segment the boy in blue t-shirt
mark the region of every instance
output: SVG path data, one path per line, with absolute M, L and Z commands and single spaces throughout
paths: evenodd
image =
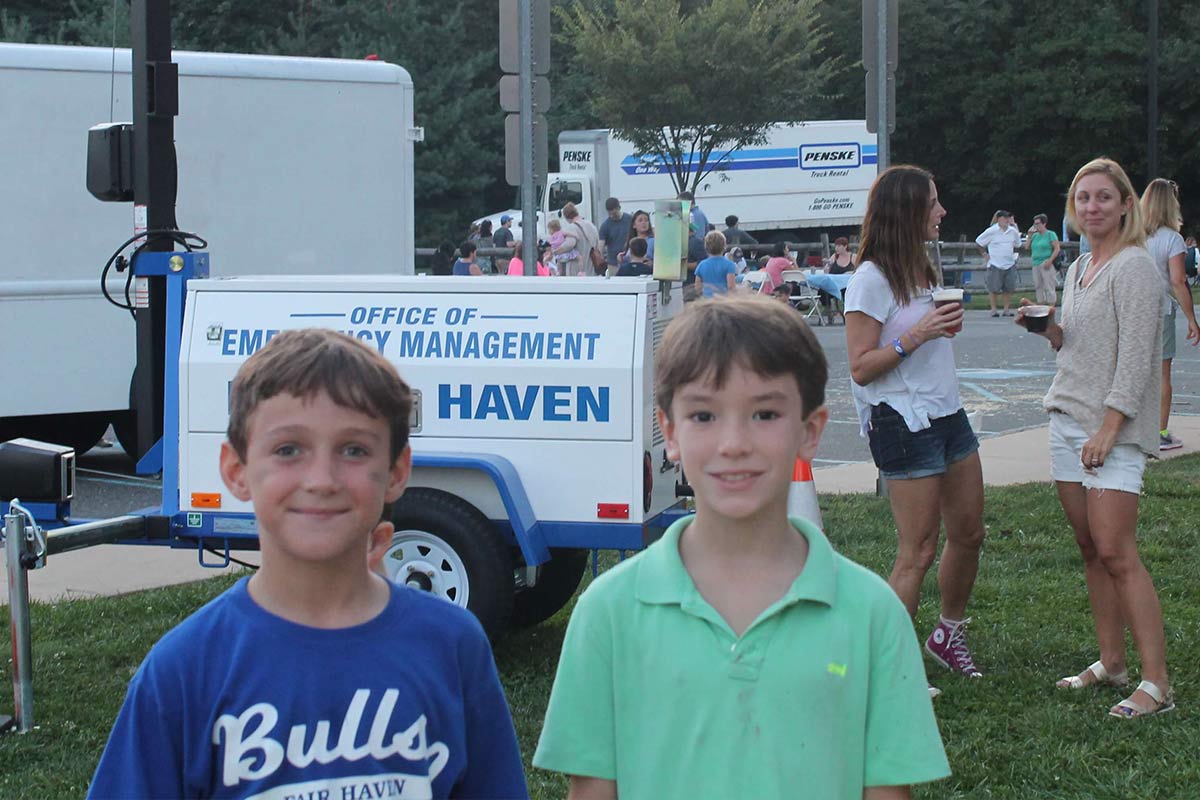
M 695 303 L 669 325 L 656 356 L 658 419 L 669 458 L 682 464 L 695 496 L 696 514 L 672 525 L 657 543 L 600 576 L 581 596 L 570 619 L 534 765 L 570 775 L 570 799 L 645 800 L 740 797 L 767 800 L 799 797 L 879 800 L 909 798 L 908 785 L 942 778 L 950 773 L 926 688 L 919 647 L 907 610 L 883 579 L 835 552 L 819 528 L 786 512 L 796 459 L 812 460 L 828 417 L 824 404 L 827 364 L 813 333 L 793 309 L 759 294 Z
M 704 245 L 708 257 L 700 261 L 695 271 L 697 289 L 701 291 L 704 297 L 711 297 L 715 294 L 724 294 L 734 287 L 737 268 L 734 262 L 724 256 L 726 241 L 724 235 L 718 231 L 710 231 L 704 238 Z
M 220 452 L 220 472 L 231 495 L 253 503 L 260 537 L 262 567 L 189 617 L 156 644 L 134 676 L 89 790 L 89 797 L 290 797 L 335 800 L 348 797 L 517 798 L 528 797 L 513 725 L 485 634 L 471 613 L 432 595 L 391 583 L 372 571 L 392 542 L 393 526 L 380 517 L 402 493 L 411 471 L 408 423 L 412 396 L 392 365 L 376 351 L 334 330 L 308 329 L 282 332 L 242 365 L 231 387 L 228 438 Z

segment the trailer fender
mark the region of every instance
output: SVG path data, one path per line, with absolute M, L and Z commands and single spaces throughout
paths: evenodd
M 499 494 L 523 557 L 527 566 L 537 566 L 549 560 L 550 552 L 539 522 L 535 518 L 530 500 L 516 468 L 506 457 L 488 453 L 413 453 L 413 466 L 428 469 L 468 469 L 482 472 L 492 480 Z

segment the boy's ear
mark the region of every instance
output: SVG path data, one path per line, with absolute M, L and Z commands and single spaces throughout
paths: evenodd
M 829 418 L 829 412 L 826 406 L 822 405 L 811 412 L 803 421 L 804 437 L 797 456 L 804 461 L 811 462 L 815 456 L 820 444 L 821 437 Z
M 663 434 L 666 454 L 668 460 L 677 463 L 680 461 L 680 452 L 675 436 L 675 426 L 669 414 L 659 407 L 656 411 L 659 427 Z
M 395 530 L 394 524 L 389 521 L 380 521 L 372 531 L 369 538 L 368 557 L 368 566 L 370 570 L 382 576 L 388 577 L 382 561 L 392 542 Z
M 406 444 L 389 471 L 388 482 L 385 498 L 388 503 L 397 501 L 403 493 L 411 476 L 412 468 L 412 453 L 410 444 Z
M 251 500 L 251 494 L 248 486 L 245 481 L 245 465 L 229 441 L 224 441 L 221 446 L 219 461 L 219 470 L 224 483 L 231 493 L 239 500 L 246 502 Z

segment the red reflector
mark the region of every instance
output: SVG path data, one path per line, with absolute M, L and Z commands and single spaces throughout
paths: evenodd
M 628 519 L 630 510 L 629 504 L 625 503 L 598 503 L 597 508 L 597 517 L 603 519 Z

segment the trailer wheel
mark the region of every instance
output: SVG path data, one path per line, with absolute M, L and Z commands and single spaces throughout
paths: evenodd
M 396 529 L 391 546 L 382 561 L 387 574 L 393 581 L 430 592 L 474 613 L 491 639 L 499 638 L 508 626 L 513 607 L 513 564 L 508 545 L 487 518 L 473 506 L 452 494 L 440 490 L 422 487 L 407 490 L 395 505 L 392 520 Z
M 569 602 L 577 590 L 588 563 L 589 551 L 585 549 L 551 548 L 551 559 L 542 566 L 537 583 L 532 587 L 515 593 L 512 626 L 516 628 L 531 627 L 549 619 Z

